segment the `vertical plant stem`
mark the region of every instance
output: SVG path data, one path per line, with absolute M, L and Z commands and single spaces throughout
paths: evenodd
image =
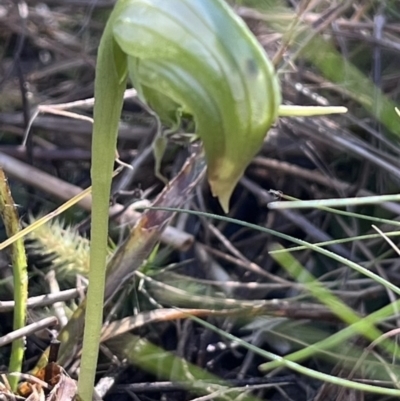
M 13 273 L 14 299 L 15 303 L 13 321 L 13 331 L 24 327 L 26 320 L 26 307 L 28 295 L 28 284 L 27 265 L 23 239 L 21 238 L 11 244 L 11 256 Z M 20 228 L 18 213 L 13 200 L 7 181 L 6 177 L 2 169 L 0 169 L 0 213 L 4 223 L 7 236 L 11 237 L 19 232 Z M 13 341 L 9 366 L 9 372 L 21 372 L 24 355 L 25 342 L 25 338 L 21 338 Z M 15 391 L 18 383 L 18 377 L 11 375 L 8 379 L 12 390 Z
M 91 169 L 92 187 L 92 215 L 90 261 L 89 284 L 87 298 L 81 367 L 78 383 L 78 395 L 82 401 L 92 401 L 93 392 L 98 356 L 103 313 L 107 250 L 108 222 L 109 199 L 119 120 L 122 107 L 124 90 L 126 86 L 126 79 L 124 75 L 126 68 L 125 57 L 113 40 L 112 31 L 112 17 L 108 22 L 100 43 L 97 62 L 95 84 L 94 122 L 92 144 L 92 165 Z

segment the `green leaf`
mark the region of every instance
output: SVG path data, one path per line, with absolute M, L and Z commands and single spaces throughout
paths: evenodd
M 197 134 L 203 142 L 208 166 L 208 178 L 213 194 L 218 197 L 223 208 L 227 211 L 231 193 L 249 163 L 260 148 L 268 130 L 277 117 L 281 98 L 279 83 L 273 67 L 261 46 L 246 26 L 222 0 L 125 0 L 120 3 L 114 14 L 113 30 L 116 41 L 128 56 L 129 72 L 132 81 L 141 97 L 160 117 L 162 121 L 172 123 L 176 115 L 175 110 L 180 107 L 183 113 L 193 116 Z

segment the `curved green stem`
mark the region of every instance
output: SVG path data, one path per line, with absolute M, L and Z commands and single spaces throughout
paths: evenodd
M 92 183 L 92 215 L 91 238 L 89 284 L 87 296 L 87 305 L 85 317 L 85 326 L 80 374 L 78 384 L 78 394 L 82 401 L 91 401 L 93 393 L 103 315 L 103 306 L 105 283 L 108 233 L 108 214 L 111 183 L 119 121 L 123 102 L 123 94 L 126 87 L 125 57 L 113 40 L 112 31 L 112 17 L 108 22 L 99 47 L 95 83 L 95 93 L 94 122 L 92 144 L 92 167 L 91 171 Z

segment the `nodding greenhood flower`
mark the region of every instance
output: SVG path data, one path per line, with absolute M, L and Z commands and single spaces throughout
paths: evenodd
M 112 14 L 112 31 L 116 42 L 126 55 L 129 75 L 141 99 L 152 108 L 164 124 L 177 127 L 182 116 L 192 116 L 196 126 L 196 133 L 203 143 L 208 169 L 208 179 L 213 195 L 218 198 L 224 210 L 228 210 L 230 197 L 237 183 L 254 156 L 260 149 L 267 132 L 279 115 L 293 115 L 293 109 L 281 105 L 281 92 L 278 78 L 271 63 L 262 47 L 244 23 L 223 0 L 120 0 Z M 344 108 L 328 109 L 319 107 L 315 112 L 319 114 L 343 112 Z M 295 115 L 305 115 L 304 108 L 295 107 Z

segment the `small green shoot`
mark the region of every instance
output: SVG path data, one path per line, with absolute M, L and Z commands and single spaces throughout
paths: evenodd
M 23 239 L 21 238 L 11 244 L 11 257 L 13 273 L 14 293 L 14 303 L 15 301 L 13 324 L 13 330 L 17 330 L 25 327 L 27 312 L 26 307 L 28 296 L 28 284 L 27 263 Z M 0 213 L 5 226 L 5 229 L 8 237 L 12 237 L 20 231 L 20 225 L 18 213 L 9 188 L 6 177 L 2 169 L 0 169 Z M 9 373 L 17 373 L 21 372 L 25 348 L 25 339 L 21 338 L 13 341 L 9 366 Z M 8 379 L 12 390 L 16 391 L 18 380 L 18 376 L 10 375 Z

